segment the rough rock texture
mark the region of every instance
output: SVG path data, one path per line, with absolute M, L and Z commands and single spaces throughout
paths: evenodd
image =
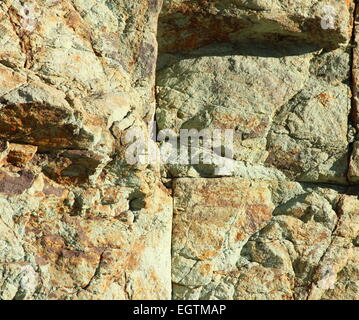
M 167 54 L 163 59 L 166 66 L 159 69 L 158 84 L 158 100 L 157 119 L 159 128 L 174 128 L 177 132 L 181 129 L 235 129 L 234 146 L 234 159 L 238 161 L 235 174 L 248 177 L 247 171 L 240 170 L 243 164 L 253 166 L 254 176 L 259 164 L 269 176 L 273 176 L 273 171 L 264 168 L 275 168 L 279 170 L 275 177 L 285 176 L 295 180 L 345 183 L 348 153 L 348 117 L 351 106 L 349 80 L 349 54 L 342 49 L 327 52 L 315 51 L 310 48 L 273 47 L 268 43 L 255 43 L 251 42 L 234 46 L 224 46 L 207 47 L 183 58 Z M 186 168 L 177 173 L 170 169 L 174 176 L 188 175 Z
M 233 178 L 205 179 L 187 179 L 175 179 L 174 188 L 175 204 L 174 208 L 173 249 L 173 266 L 174 298 L 179 299 L 318 299 L 332 296 L 332 298 L 355 298 L 359 283 L 358 272 L 356 268 L 357 251 L 353 242 L 359 233 L 359 202 L 357 197 L 342 194 L 345 189 L 340 189 L 301 184 L 295 182 L 261 181 Z M 350 291 L 343 290 L 343 286 L 347 285 L 350 280 Z
M 186 164 L 168 163 L 163 165 L 163 173 L 173 180 L 174 211 L 172 245 L 172 263 L 173 299 L 358 299 L 358 222 L 359 208 L 357 183 L 359 178 L 358 111 L 358 63 L 357 34 L 353 23 L 354 3 L 349 1 L 173 1 L 167 0 L 161 13 L 159 27 L 160 54 L 158 64 L 156 118 L 160 129 L 170 128 L 181 146 L 180 135 L 184 129 L 208 130 L 234 129 L 233 149 L 229 153 L 233 158 L 223 158 L 224 166 L 231 164 L 232 170 L 223 174 L 215 163 Z M 211 151 L 204 142 L 192 150 L 193 154 L 202 153 L 204 158 Z M 216 157 L 224 157 L 223 150 L 231 147 L 222 139 Z M 332 27 L 326 28 L 331 21 Z
M 166 0 L 164 6 L 159 31 L 161 51 L 174 52 L 200 47 L 215 42 L 235 42 L 244 39 L 271 38 L 275 41 L 284 36 L 307 42 L 313 42 L 324 47 L 335 47 L 349 42 L 351 35 L 350 21 L 352 17 L 350 9 L 353 4 L 352 0 L 339 1 L 317 0 L 302 0 L 298 1 L 290 0 Z M 328 13 L 334 16 L 333 22 L 329 17 L 322 24 L 322 19 Z M 331 26 L 333 28 L 326 28 L 326 23 Z
M 155 105 L 154 84 L 157 53 L 156 32 L 161 1 L 75 1 L 0 1 L 0 134 L 1 142 L 0 163 L 0 299 L 167 299 L 171 297 L 171 277 L 170 260 L 172 199 L 160 181 L 159 168 L 135 167 L 126 166 L 121 138 L 128 127 L 135 123 L 145 128 L 145 122 L 153 117 Z
M 356 1 L 304 0 L 41 0 L 2 0 L 0 8 L 0 299 L 358 299 L 359 285 L 359 108 L 359 58 Z M 151 122 L 155 118 L 158 130 L 170 129 L 172 137 L 182 147 L 179 135 L 182 129 L 234 130 L 233 146 L 224 139 L 216 141 L 214 154 L 206 144 L 193 145 L 193 153 L 207 155 L 220 161 L 215 163 L 165 163 L 157 158 L 151 163 L 129 163 L 128 155 L 135 142 L 129 134 L 135 129 L 147 139 L 151 138 Z M 137 156 L 138 161 L 169 146 L 167 141 L 155 143 L 150 141 L 147 148 L 140 143 Z M 228 166 L 234 170 L 223 171 Z

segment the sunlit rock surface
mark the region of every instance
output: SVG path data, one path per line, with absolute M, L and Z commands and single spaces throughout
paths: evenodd
M 0 4 L 0 299 L 70 300 L 85 299 L 140 300 L 156 299 L 359 299 L 359 138 L 358 96 L 359 73 L 355 1 L 305 0 L 296 1 L 188 0 L 2 0 Z M 154 119 L 158 133 L 168 128 L 175 140 L 180 138 L 181 130 L 233 130 L 233 146 L 225 140 L 217 141 L 217 154 L 206 146 L 194 146 L 193 153 L 216 158 L 220 163 L 169 163 L 157 157 L 167 141 L 152 141 L 139 144 L 137 162 L 128 161 L 135 143 L 132 130 L 149 140 Z

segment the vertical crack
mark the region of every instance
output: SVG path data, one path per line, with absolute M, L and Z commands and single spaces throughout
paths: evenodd
M 331 233 L 331 238 L 330 242 L 328 246 L 322 255 L 317 265 L 314 269 L 312 275 L 313 279 L 312 277 L 310 284 L 308 285 L 309 291 L 308 289 L 306 300 L 310 300 L 315 287 L 315 286 L 320 279 L 318 277 L 319 272 L 322 266 L 323 262 L 326 257 L 327 253 L 331 250 L 334 243 L 334 241 L 337 237 L 337 230 L 342 220 L 343 212 L 343 208 L 342 210 L 344 196 L 341 196 L 334 208 L 333 208 L 337 216 L 337 220 L 335 225 Z
M 104 254 L 106 250 L 103 250 L 99 257 L 98 263 L 93 275 L 87 284 L 81 289 L 86 290 L 87 290 L 93 282 L 94 280 L 98 275 L 101 267 L 101 265 L 103 261 Z
M 352 31 L 350 43 L 350 73 L 349 77 L 351 94 L 351 107 L 348 119 L 348 129 L 353 128 L 354 132 L 354 136 L 352 140 L 353 141 L 349 141 L 348 150 L 348 165 L 346 177 L 347 179 L 348 185 L 351 185 L 350 177 L 349 174 L 351 158 L 353 152 L 354 144 L 358 130 L 359 119 L 358 114 L 358 93 L 356 79 L 357 81 L 358 72 L 356 69 L 356 58 L 357 54 L 356 50 L 357 46 L 356 37 L 356 25 L 359 25 L 359 21 L 357 21 L 357 16 L 358 4 L 357 0 L 355 0 L 354 3 L 353 16 Z

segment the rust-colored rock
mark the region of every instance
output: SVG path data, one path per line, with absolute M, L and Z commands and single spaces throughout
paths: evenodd
M 359 285 L 359 141 L 358 92 L 359 76 L 357 12 L 353 20 L 357 0 L 146 0 L 0 0 L 0 300 L 131 300 L 164 299 L 253 300 L 358 299 Z M 194 155 L 212 156 L 219 163 L 188 163 L 177 157 L 175 163 L 166 163 L 160 154 L 164 147 L 176 148 L 166 140 L 153 141 L 155 134 L 170 128 L 168 139 L 181 142 L 181 130 L 233 130 L 233 142 L 218 138 L 214 149 L 203 144 L 194 148 Z M 155 118 L 158 130 L 151 130 Z

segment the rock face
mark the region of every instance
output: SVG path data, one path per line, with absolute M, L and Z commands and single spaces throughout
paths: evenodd
M 160 128 L 174 128 L 178 133 L 180 129 L 231 129 L 235 131 L 234 142 L 234 159 L 237 160 L 235 175 L 253 178 L 259 165 L 269 177 L 273 176 L 273 168 L 277 169 L 276 177 L 282 176 L 294 180 L 305 181 L 345 183 L 348 159 L 348 117 L 351 107 L 349 79 L 349 54 L 342 49 L 326 52 L 311 51 L 310 47 L 303 53 L 301 48 L 272 47 L 269 43 L 250 42 L 235 46 L 210 46 L 186 55 L 186 59 L 172 55 L 167 55 L 163 58 L 166 65 L 160 69 L 158 79 L 158 99 L 157 120 Z M 252 176 L 241 170 L 244 164 L 254 166 Z M 170 168 L 174 176 L 182 176 L 190 174 L 184 169 L 177 173 Z
M 132 124 L 144 127 L 146 122 L 153 117 L 155 107 L 154 84 L 157 53 L 156 29 L 161 3 L 156 1 L 74 1 L 1 1 L 0 8 L 1 47 L 0 53 L 0 137 L 2 142 L 0 164 L 0 299 L 169 299 L 171 295 L 171 266 L 170 261 L 172 202 L 169 191 L 161 185 L 159 169 L 126 167 L 121 137 Z
M 232 147 L 224 139 L 219 142 L 220 151 L 216 156 L 223 157 L 223 149 L 232 148 L 229 159 L 225 158 L 225 166 L 230 164 L 232 169 L 224 174 L 216 169 L 216 164 L 167 163 L 163 166 L 166 176 L 173 179 L 174 208 L 172 246 L 173 299 L 357 299 L 359 279 L 357 250 L 359 205 L 356 184 L 358 180 L 357 103 L 357 59 L 356 34 L 353 24 L 354 2 L 308 1 L 165 1 L 160 17 L 159 34 L 160 54 L 158 64 L 156 117 L 160 129 L 171 128 L 173 136 L 181 142 L 180 136 L 186 130 L 198 130 L 200 137 L 205 138 L 204 130 L 231 129 L 234 133 Z M 212 147 L 204 143 L 190 151 L 202 153 L 204 158 Z
M 174 298 L 179 299 L 319 299 L 328 297 L 348 299 L 355 298 L 359 283 L 358 273 L 354 266 L 358 259 L 356 249 L 353 243 L 359 232 L 359 202 L 357 197 L 343 195 L 344 189 L 339 189 L 302 184 L 294 182 L 261 181 L 233 178 L 207 179 L 186 179 L 176 179 L 174 186 L 174 216 L 172 269 L 174 286 Z M 351 281 L 350 290 L 343 289 L 343 277 L 350 277 Z
M 161 51 L 172 52 L 196 48 L 216 42 L 235 42 L 245 39 L 255 39 L 266 38 L 275 40 L 283 36 L 302 41 L 314 43 L 324 47 L 335 47 L 339 45 L 348 43 L 351 36 L 350 22 L 352 18 L 350 9 L 353 1 L 302 0 L 298 1 L 286 0 L 190 0 L 166 0 L 164 4 L 162 18 L 160 22 L 160 39 Z
M 303 0 L 299 1 L 185 0 L 28 0 L 3 0 L 0 7 L 0 299 L 297 299 L 359 299 L 359 167 L 358 110 L 359 58 L 356 1 Z M 206 133 L 215 137 L 219 129 L 231 134 L 208 145 Z M 189 146 L 182 140 L 184 131 L 199 133 L 197 143 L 192 139 Z M 177 149 L 188 151 L 200 161 L 183 161 Z M 153 119 L 157 123 L 158 141 L 153 142 Z M 175 156 L 173 161 L 164 160 L 166 152 Z

